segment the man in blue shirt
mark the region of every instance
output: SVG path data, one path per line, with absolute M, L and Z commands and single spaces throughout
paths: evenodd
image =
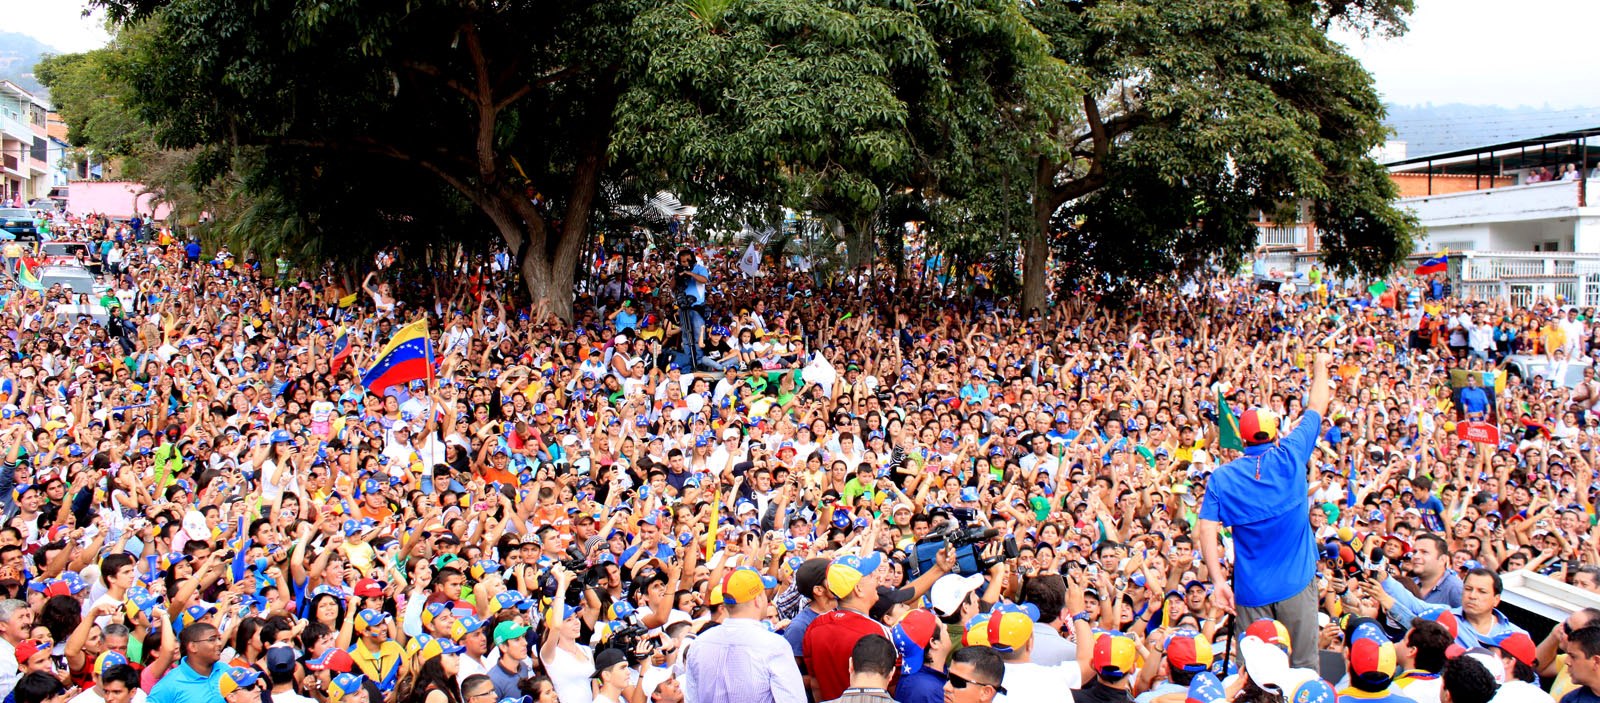
M 1304 644 L 1317 642 L 1317 591 L 1314 579 L 1318 552 L 1307 509 L 1308 481 L 1307 466 L 1333 393 L 1329 378 L 1330 353 L 1318 352 L 1313 363 L 1313 377 L 1303 417 L 1288 437 L 1279 438 L 1278 418 L 1264 409 L 1247 410 L 1238 423 L 1240 435 L 1246 445 L 1242 456 L 1213 472 L 1199 513 L 1198 534 L 1208 572 L 1214 584 L 1213 599 L 1222 610 L 1235 614 L 1247 623 L 1267 617 L 1282 622 L 1290 633 L 1294 667 L 1316 668 L 1317 647 Z M 1222 566 L 1220 532 L 1224 525 L 1233 529 L 1234 569 L 1232 584 Z
M 901 657 L 900 676 L 892 697 L 898 703 L 943 703 L 945 683 L 948 679 L 943 669 L 952 648 L 949 634 L 932 611 L 927 609 L 919 609 L 910 612 L 890 630 L 890 637 Z
M 1566 652 L 1568 657 L 1567 664 L 1572 681 L 1577 686 L 1561 698 L 1559 703 L 1600 703 L 1600 626 L 1589 626 L 1577 630 L 1567 636 Z
M 226 669 L 217 665 L 223 648 L 222 637 L 219 631 L 210 624 L 198 623 L 184 628 L 179 635 L 180 652 L 183 656 L 178 665 L 159 680 L 149 693 L 148 698 L 149 703 L 191 703 L 197 701 L 216 701 L 219 697 L 219 683 Z
M 1462 606 L 1450 609 L 1459 621 L 1455 642 L 1466 650 L 1496 641 L 1510 632 L 1526 632 L 1497 610 L 1503 589 L 1503 582 L 1497 573 L 1482 568 L 1477 568 L 1468 571 L 1463 579 Z M 1385 574 L 1382 584 L 1383 605 L 1393 623 L 1410 623 L 1412 619 L 1433 612 L 1441 607 L 1416 597 L 1403 585 Z
M 1486 417 L 1489 403 L 1488 395 L 1481 385 L 1479 374 L 1468 373 L 1468 385 L 1460 390 L 1460 401 L 1467 419 L 1472 420 L 1482 420 Z

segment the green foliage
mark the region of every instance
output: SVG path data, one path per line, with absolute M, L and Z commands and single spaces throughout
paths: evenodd
M 122 28 L 107 47 L 85 53 L 45 56 L 34 67 L 35 76 L 50 90 L 52 104 L 68 126 L 68 142 L 99 161 L 119 159 L 123 176 L 134 179 L 143 179 L 147 161 L 159 151 L 154 142 L 154 131 L 132 110 L 133 90 L 120 71 L 130 64 L 136 54 L 147 50 L 150 34 L 143 25 L 129 25 Z
M 149 36 L 94 68 L 87 58 L 50 67 L 64 87 L 97 70 L 126 81 L 114 104 L 148 124 L 149 139 L 163 148 L 193 150 L 196 182 L 232 177 L 252 203 L 239 211 L 238 234 L 282 222 L 276 240 L 332 256 L 329 237 L 364 234 L 348 251 L 386 241 L 479 240 L 498 235 L 525 257 L 530 292 L 565 306 L 579 246 L 610 208 L 665 188 L 699 207 L 704 222 L 727 226 L 785 206 L 837 222 L 853 258 L 872 250 L 900 263 L 904 217 L 920 220 L 937 248 L 959 261 L 991 261 L 1004 271 L 1024 252 L 1024 304 L 1041 304 L 1047 235 L 1070 283 L 1149 280 L 1240 254 L 1254 239 L 1248 215 L 1308 200 L 1334 269 L 1384 270 L 1408 252 L 1410 221 L 1392 206 L 1393 187 L 1366 154 L 1383 140 L 1382 111 L 1368 74 L 1325 35 L 1331 25 L 1384 35 L 1401 31 L 1412 0 L 755 0 L 328 0 L 321 2 L 201 0 L 96 0 L 114 19 Z M 87 141 L 100 141 L 93 117 L 80 119 Z
M 1309 201 L 1316 216 L 1325 258 L 1336 271 L 1386 271 L 1409 253 L 1412 222 L 1392 205 L 1393 188 L 1367 154 L 1383 142 L 1382 107 L 1368 73 L 1325 34 L 1334 22 L 1377 33 L 1398 32 L 1410 1 L 1209 0 L 1182 4 L 1153 0 L 1107 0 L 1099 2 L 1033 4 L 1029 15 L 1050 38 L 1057 57 L 1079 69 L 1094 103 L 1081 109 L 1061 152 L 1040 151 L 1051 176 L 1038 184 L 1044 202 L 1071 206 L 1053 221 L 1060 231 L 1058 259 L 1083 263 L 1083 251 L 1090 251 L 1107 279 L 1147 277 L 1162 265 L 1185 271 L 1207 262 L 1206 253 L 1233 260 L 1252 244 L 1252 232 L 1243 224 L 1248 211 L 1277 212 L 1299 200 Z M 1105 249 L 1127 248 L 1127 252 L 1107 257 Z

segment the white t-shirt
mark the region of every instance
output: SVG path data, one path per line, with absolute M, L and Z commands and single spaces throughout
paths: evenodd
M 1519 680 L 1514 680 L 1502 683 L 1490 703 L 1552 703 L 1553 699 L 1550 695 L 1535 685 Z
M 1440 703 L 1440 696 L 1442 689 L 1442 676 L 1430 679 L 1416 680 L 1401 689 L 1401 693 L 1417 703 Z
M 556 655 L 546 662 L 548 672 L 559 701 L 563 703 L 592 703 L 591 677 L 594 672 L 593 652 L 591 648 L 581 645 L 582 657 L 573 654 L 565 648 L 557 647 Z
M 1070 691 L 1082 687 L 1081 673 L 1075 661 L 1056 666 L 1046 666 L 1030 663 L 1007 663 L 1005 665 L 1005 671 L 1002 683 L 1007 690 L 1006 694 L 995 696 L 994 701 L 1000 703 L 1011 700 L 1014 695 L 1016 701 L 1060 700 L 1064 694 L 1070 695 Z

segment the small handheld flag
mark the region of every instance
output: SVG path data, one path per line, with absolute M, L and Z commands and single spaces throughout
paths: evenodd
M 18 259 L 18 265 L 16 279 L 17 283 L 22 287 L 29 290 L 39 291 L 43 289 L 42 282 L 36 273 L 40 263 L 36 258 L 23 257 Z
M 1224 449 L 1229 449 L 1241 451 L 1245 448 L 1239 431 L 1238 418 L 1230 409 L 1222 392 L 1217 390 L 1217 420 L 1219 428 L 1219 446 Z
M 339 327 L 333 346 L 333 355 L 330 361 L 330 369 L 333 374 L 338 374 L 344 363 L 350 355 L 351 349 L 349 333 L 345 327 Z

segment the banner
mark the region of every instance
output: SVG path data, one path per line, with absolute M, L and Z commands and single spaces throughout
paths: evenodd
M 1496 425 L 1485 422 L 1470 421 L 1459 423 L 1456 428 L 1457 435 L 1461 440 L 1484 444 L 1498 445 L 1500 441 L 1500 431 Z

